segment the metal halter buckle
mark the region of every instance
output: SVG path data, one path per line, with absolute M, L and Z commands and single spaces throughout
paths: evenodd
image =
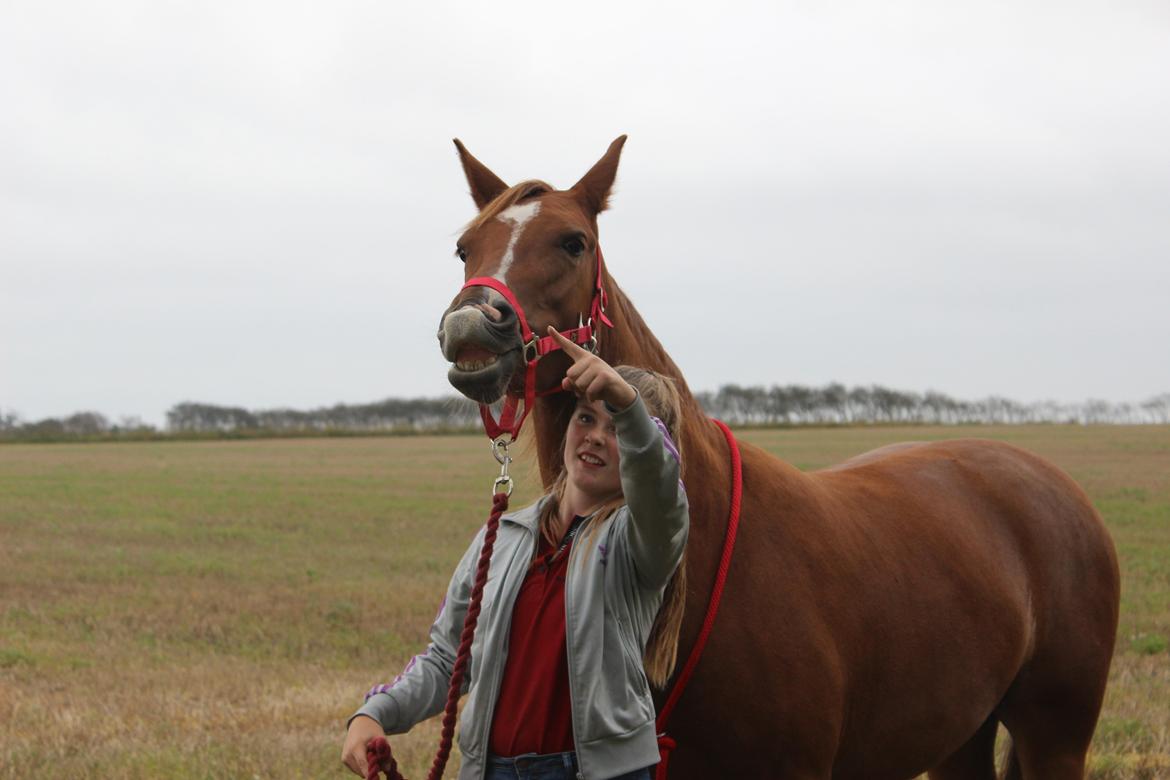
M 536 361 L 540 356 L 538 352 L 538 338 L 534 334 L 533 338 L 522 346 L 522 355 L 525 363 L 530 363 Z
M 578 321 L 578 331 L 587 326 L 590 328 L 590 338 L 584 343 L 579 343 L 580 346 L 593 354 L 597 354 L 597 340 L 596 331 L 593 327 L 593 320 L 591 316 L 586 320 L 583 314 L 579 314 Z
M 586 320 L 583 315 L 579 315 L 579 322 L 578 329 L 588 326 L 590 329 L 590 337 L 586 343 L 579 345 L 583 348 L 596 355 L 598 348 L 597 332 L 593 325 L 593 320 L 591 316 Z

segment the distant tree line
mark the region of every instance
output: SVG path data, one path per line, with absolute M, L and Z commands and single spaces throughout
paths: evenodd
M 191 402 L 176 403 L 166 414 L 166 426 L 162 430 L 132 416 L 116 422 L 97 412 L 79 412 L 64 418 L 49 418 L 32 422 L 23 421 L 17 414 L 0 410 L 0 440 L 39 441 L 127 439 L 249 437 L 310 435 L 349 435 L 426 433 L 471 431 L 479 424 L 478 406 L 462 397 L 451 396 L 439 398 L 390 399 L 368 404 L 342 404 L 305 411 L 290 409 L 253 410 L 237 407 Z
M 920 393 L 895 390 L 876 385 L 847 388 L 838 382 L 818 388 L 800 385 L 775 385 L 771 387 L 726 385 L 715 392 L 698 393 L 698 399 L 708 413 L 731 424 L 746 425 L 905 424 L 1015 424 L 1038 423 L 1087 424 L 1147 424 L 1170 423 L 1170 393 L 1164 393 L 1140 403 L 1111 403 L 1097 398 L 1075 404 L 1050 401 L 1022 403 L 998 395 L 972 401 L 959 400 L 935 391 Z
M 1138 403 L 1112 403 L 1094 398 L 1077 404 L 1043 401 L 1025 404 L 995 395 L 976 401 L 957 400 L 935 390 L 920 394 L 873 385 L 848 388 L 836 382 L 822 387 L 795 385 L 752 386 L 726 385 L 714 392 L 701 392 L 696 397 L 708 413 L 734 425 L 981 424 L 1170 424 L 1170 391 Z M 346 435 L 393 433 L 461 432 L 479 429 L 477 405 L 459 396 L 438 398 L 390 399 L 368 404 L 342 404 L 305 411 L 290 409 L 257 410 L 192 402 L 176 403 L 167 413 L 166 429 L 160 430 L 136 417 L 125 417 L 115 423 L 98 412 L 84 411 L 66 417 L 24 422 L 16 413 L 0 411 L 0 441 L 37 441 L 241 436 Z
M 123 418 L 119 423 L 113 423 L 103 414 L 91 411 L 78 412 L 63 418 L 47 418 L 32 422 L 24 422 L 17 413 L 0 411 L 0 440 L 51 440 L 101 438 L 125 435 L 141 436 L 156 433 L 156 429 L 135 417 Z
M 438 398 L 388 399 L 374 403 L 354 405 L 341 404 L 307 411 L 279 409 L 257 411 L 189 402 L 177 404 L 167 412 L 167 427 L 169 431 L 190 432 L 261 430 L 281 433 L 342 431 L 355 432 L 426 432 L 441 430 L 467 430 L 480 420 L 477 405 L 460 396 Z

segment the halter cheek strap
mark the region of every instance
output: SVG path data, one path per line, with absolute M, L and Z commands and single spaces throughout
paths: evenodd
M 559 386 L 538 393 L 535 388 L 536 362 L 542 357 L 561 348 L 556 339 L 549 335 L 538 337 L 532 331 L 519 300 L 505 283 L 493 277 L 474 277 L 466 282 L 462 289 L 477 286 L 484 286 L 495 290 L 503 296 L 516 312 L 521 329 L 522 353 L 526 365 L 523 395 L 519 397 L 508 392 L 498 421 L 493 418 L 490 406 L 480 403 L 480 413 L 487 435 L 494 441 L 508 433 L 513 442 L 517 439 L 523 422 L 533 406 L 536 397 L 560 392 Z M 595 287 L 588 320 L 571 329 L 559 332 L 569 340 L 593 352 L 597 349 L 597 328 L 601 323 L 613 329 L 613 323 L 605 312 L 608 302 L 603 280 L 603 258 L 599 245 L 596 252 L 597 263 Z M 517 414 L 521 400 L 523 405 Z

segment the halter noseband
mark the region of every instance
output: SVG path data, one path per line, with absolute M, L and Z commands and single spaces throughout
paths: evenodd
M 507 392 L 499 420 L 494 420 L 489 405 L 481 403 L 479 409 L 487 435 L 494 441 L 507 434 L 513 442 L 517 439 L 522 425 L 537 397 L 559 392 L 559 386 L 538 393 L 535 388 L 536 364 L 541 357 L 562 348 L 551 335 L 540 337 L 533 333 L 517 297 L 504 282 L 493 277 L 474 277 L 466 282 L 462 289 L 475 286 L 486 286 L 499 292 L 513 308 L 520 324 L 522 343 L 522 356 L 525 362 L 524 392 L 522 398 Z M 571 341 L 593 352 L 597 351 L 597 328 L 601 323 L 613 329 L 613 324 L 605 312 L 608 300 L 603 281 L 603 258 L 599 245 L 596 252 L 597 264 L 595 287 L 588 320 L 582 322 L 580 315 L 578 327 L 559 332 Z M 517 417 L 517 405 L 523 400 L 523 407 Z

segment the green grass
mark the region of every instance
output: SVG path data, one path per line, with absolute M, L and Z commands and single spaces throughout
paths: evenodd
M 371 684 L 391 678 L 422 645 L 453 565 L 486 516 L 490 486 L 497 468 L 482 437 L 407 437 L 29 445 L 0 446 L 0 778 L 40 777 L 50 765 L 62 775 L 84 778 L 344 777 L 338 759 L 344 720 Z M 740 436 L 803 468 L 818 468 L 892 441 L 976 436 L 1002 439 L 1031 449 L 1063 466 L 1089 493 L 1115 536 L 1123 571 L 1122 617 L 1112 678 L 1092 757 L 1093 778 L 1170 777 L 1170 482 L 1170 428 L 1033 426 L 791 429 L 743 431 Z M 394 741 L 409 776 L 423 775 L 437 737 L 433 721 Z M 516 507 L 536 497 L 537 475 L 522 461 Z

